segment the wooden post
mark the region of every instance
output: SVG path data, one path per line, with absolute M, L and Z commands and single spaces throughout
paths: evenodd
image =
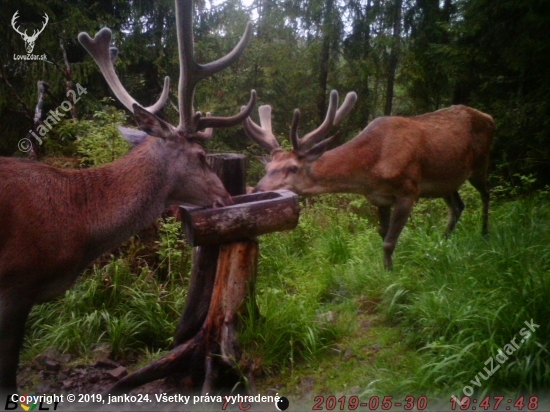
M 192 271 L 190 281 L 190 285 L 186 305 L 176 331 L 174 342 L 175 346 L 182 344 L 195 335 L 203 325 L 207 315 L 215 279 L 220 244 L 207 246 L 195 247 L 193 253 Z M 238 154 L 208 154 L 207 161 L 218 176 L 231 196 L 242 195 L 246 193 L 246 172 L 247 160 L 246 156 Z
M 220 179 L 222 182 L 225 188 L 231 196 L 238 196 L 246 193 L 246 176 L 247 160 L 246 156 L 239 154 L 211 154 L 207 155 L 207 160 L 210 166 Z

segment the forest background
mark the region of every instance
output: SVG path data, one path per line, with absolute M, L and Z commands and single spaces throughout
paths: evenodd
M 245 53 L 235 65 L 198 85 L 196 109 L 228 116 L 248 100 L 250 89 L 257 89 L 259 103 L 273 106 L 273 129 L 285 144 L 294 108 L 302 109 L 302 131 L 314 129 L 324 118 L 329 90 L 358 93 L 358 103 L 341 127 L 340 142 L 351 139 L 373 119 L 383 115 L 416 115 L 457 104 L 466 104 L 494 116 L 496 128 L 490 173 L 492 196 L 490 238 L 479 236 L 480 200 L 469 185 L 461 192 L 468 208 L 450 240 L 442 238 L 446 209 L 442 200 L 419 202 L 397 248 L 395 272 L 384 272 L 375 211 L 361 197 L 336 194 L 303 204 L 300 226 L 295 231 L 262 236 L 257 300 L 263 319 L 243 319 L 244 368 L 258 379 L 260 389 L 269 388 L 306 397 L 315 394 L 430 394 L 448 402 L 452 394 L 461 397 L 465 385 L 480 382 L 475 395 L 545 393 L 550 386 L 550 309 L 547 304 L 550 291 L 550 189 L 550 2 L 542 0 L 255 0 L 251 3 L 229 0 L 220 3 L 198 2 L 194 14 L 197 59 L 208 63 L 235 46 L 248 20 L 253 20 L 255 33 Z M 129 150 L 113 124 L 136 125 L 112 94 L 94 62 L 76 40 L 82 30 L 94 35 L 103 26 L 111 27 L 119 54 L 115 68 L 129 93 L 146 106 L 158 98 L 165 75 L 172 77 L 172 92 L 162 117 L 176 122 L 178 65 L 173 1 L 20 0 L 0 2 L 0 71 L 0 156 L 27 156 L 17 146 L 43 119 L 34 120 L 37 101 L 42 99 L 44 117 L 68 100 L 71 89 L 79 99 L 45 136 L 36 153 L 43 161 L 63 167 L 87 167 L 108 163 Z M 161 220 L 153 240 L 135 238 L 97 263 L 63 299 L 39 306 L 32 312 L 23 361 L 28 363 L 50 346 L 88 360 L 99 345 L 108 344 L 107 356 L 134 368 L 167 351 L 186 298 L 191 250 L 183 241 L 180 224 Z M 264 171 L 256 156 L 265 154 L 244 135 L 241 127 L 216 131 L 208 151 L 247 153 L 250 160 L 249 184 L 254 184 Z M 531 321 L 540 326 L 492 378 L 478 379 L 486 364 Z M 33 54 L 46 56 L 48 61 L 26 61 L 13 58 L 26 53 L 24 43 L 9 23 L 17 10 L 20 29 L 40 29 L 46 12 L 50 21 L 37 39 Z M 33 372 L 23 385 L 31 391 L 50 381 Z M 41 80 L 48 85 L 41 96 L 37 86 Z

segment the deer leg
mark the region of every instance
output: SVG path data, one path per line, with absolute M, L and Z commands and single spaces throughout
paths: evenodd
M 383 240 L 385 240 L 387 233 L 389 229 L 391 213 L 391 207 L 389 206 L 379 206 L 378 209 L 379 221 L 380 225 L 378 229 L 378 231 Z
M 448 237 L 455 227 L 465 207 L 465 206 L 458 192 L 455 192 L 450 195 L 443 198 L 444 199 L 449 209 L 449 215 L 448 223 L 445 230 L 445 235 Z
M 392 270 L 393 266 L 392 256 L 397 243 L 397 241 L 410 215 L 416 198 L 410 197 L 402 197 L 398 198 L 393 212 L 391 216 L 389 228 L 384 240 L 383 246 L 384 252 L 384 265 L 386 270 Z
M 24 340 L 25 324 L 34 302 L 32 298 L 28 296 L 30 292 L 22 290 L 11 290 L 7 289 L 0 292 L 0 394 L 3 395 L 7 393 L 16 393 L 17 384 L 16 383 L 17 370 L 19 362 L 19 353 Z
M 487 174 L 485 171 L 483 174 L 475 175 L 468 180 L 480 194 L 482 202 L 483 207 L 482 214 L 482 236 L 486 236 L 488 233 L 488 224 L 489 206 L 490 194 L 488 184 Z

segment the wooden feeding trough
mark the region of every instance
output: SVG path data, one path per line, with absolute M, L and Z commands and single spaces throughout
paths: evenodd
M 257 315 L 258 310 L 255 304 L 255 285 L 259 252 L 257 236 L 272 232 L 293 229 L 298 224 L 300 208 L 298 195 L 285 190 L 244 195 L 246 156 L 233 154 L 208 155 L 208 161 L 233 197 L 234 205 L 218 208 L 179 207 L 188 241 L 194 248 L 190 284 L 186 305 L 174 338 L 174 347 L 170 353 L 119 381 L 109 390 L 110 394 L 125 392 L 152 380 L 171 376 L 177 387 L 211 394 L 223 392 L 230 393 L 249 393 L 254 391 L 249 377 L 244 380 L 240 346 L 237 337 L 240 316 L 247 315 L 247 309 L 253 308 L 249 316 Z
M 299 219 L 299 196 L 289 190 L 278 190 L 280 191 L 264 192 L 244 195 L 233 197 L 234 204 L 226 207 L 211 209 L 207 209 L 195 207 L 181 207 L 182 215 L 184 222 L 186 236 L 191 246 L 201 246 L 226 243 L 238 240 L 248 239 L 265 234 L 278 231 L 290 230 L 296 227 Z
M 236 333 L 239 317 L 246 312 L 246 302 L 251 299 L 253 309 L 257 317 L 259 311 L 255 305 L 255 288 L 259 251 L 257 236 L 272 232 L 294 229 L 298 223 L 300 209 L 298 196 L 288 190 L 233 196 L 234 205 L 213 209 L 202 209 L 194 207 L 181 207 L 187 240 L 195 247 L 191 283 L 187 304 L 174 339 L 177 345 L 198 347 L 198 363 L 202 362 L 199 372 L 191 381 L 193 387 L 198 388 L 197 383 L 202 381 L 202 369 L 205 375 L 202 386 L 203 394 L 225 388 L 232 390 L 244 381 L 251 382 L 251 378 L 243 379 L 238 363 L 242 356 Z M 242 392 L 251 388 L 241 387 Z

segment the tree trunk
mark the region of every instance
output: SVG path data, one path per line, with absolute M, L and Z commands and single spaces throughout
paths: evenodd
M 331 25 L 333 24 L 332 17 L 334 5 L 334 0 L 327 0 L 322 32 L 322 43 L 319 66 L 320 66 L 319 79 L 319 96 L 317 101 L 318 115 L 321 122 L 324 118 L 326 113 L 326 100 L 329 71 L 330 49 L 332 34 Z
M 65 67 L 62 71 L 66 81 L 66 95 L 70 100 L 71 106 L 70 110 L 71 118 L 76 120 L 78 119 L 75 104 L 76 104 L 75 97 L 77 96 L 72 75 L 72 69 L 69 62 L 66 50 L 63 44 L 63 41 L 60 37 L 59 44 L 62 51 Z
M 193 251 L 193 263 L 189 291 L 185 308 L 176 331 L 174 343 L 177 346 L 187 341 L 196 334 L 203 324 L 207 315 L 215 279 L 220 245 L 214 245 L 195 247 Z M 238 196 L 246 193 L 246 171 L 247 159 L 245 155 L 231 154 L 209 154 L 206 160 L 220 179 L 231 196 Z
M 119 381 L 108 390 L 110 394 L 127 392 L 150 381 L 170 377 L 178 387 L 211 394 L 220 389 L 228 393 L 238 387 L 238 392 L 246 392 L 245 381 L 237 366 L 241 356 L 236 334 L 241 306 L 246 300 L 249 289 L 253 290 L 257 271 L 258 245 L 257 240 L 252 239 L 243 241 L 220 245 L 219 244 L 194 248 L 193 265 L 187 302 L 176 332 L 174 342 L 175 346 L 170 353 Z M 222 154 L 208 156 L 208 162 L 218 175 L 232 196 L 245 194 L 246 160 L 245 155 Z
M 391 115 L 393 102 L 395 77 L 398 61 L 398 57 L 400 46 L 401 18 L 402 0 L 395 0 L 393 12 L 393 24 L 392 47 L 390 54 L 389 60 L 387 82 L 385 107 L 384 114 L 388 116 Z
M 49 84 L 46 82 L 41 80 L 37 82 L 38 94 L 37 104 L 35 108 L 32 131 L 34 133 L 29 133 L 26 138 L 31 142 L 30 149 L 27 153 L 28 158 L 34 160 L 40 160 L 40 147 L 43 141 L 39 136 L 37 132 L 39 127 L 42 123 L 44 100 L 45 95 L 49 88 Z

